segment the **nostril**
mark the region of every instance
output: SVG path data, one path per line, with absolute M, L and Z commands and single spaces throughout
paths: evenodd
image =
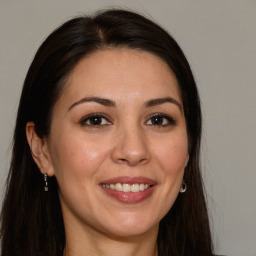
M 117 162 L 126 164 L 130 165 L 130 160 L 123 158 L 121 158 L 117 160 Z
M 138 159 L 137 157 L 137 159 L 135 158 L 131 159 L 127 158 L 128 159 L 124 158 L 121 158 L 117 160 L 117 163 L 122 164 L 126 164 L 130 166 L 134 166 L 140 164 L 146 163 L 148 161 L 147 158 L 142 158 Z

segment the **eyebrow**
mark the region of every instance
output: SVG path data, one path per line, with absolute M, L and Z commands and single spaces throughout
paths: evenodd
M 88 102 L 95 102 L 108 107 L 114 107 L 116 106 L 115 102 L 114 102 L 111 100 L 103 98 L 95 97 L 85 97 L 74 103 L 68 108 L 68 112 L 69 111 L 76 106 L 83 103 Z
M 182 105 L 176 100 L 170 97 L 164 97 L 166 98 L 162 98 L 154 99 L 150 100 L 145 103 L 145 106 L 148 107 L 156 106 L 161 104 L 168 103 L 168 102 L 171 103 L 175 104 L 180 110 L 182 113 Z
M 73 103 L 68 109 L 68 111 L 69 111 L 78 105 L 87 102 L 95 102 L 100 104 L 104 106 L 111 107 L 116 107 L 116 105 L 114 101 L 108 99 L 97 97 L 85 97 Z M 180 110 L 182 113 L 182 107 L 180 103 L 176 100 L 170 97 L 164 97 L 166 98 L 161 98 L 153 99 L 148 101 L 144 104 L 146 108 L 147 108 L 159 105 L 166 103 L 172 103 L 176 105 Z

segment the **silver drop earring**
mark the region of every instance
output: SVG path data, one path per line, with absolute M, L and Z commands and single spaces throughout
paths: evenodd
M 182 193 L 186 192 L 187 188 L 185 181 L 183 180 L 180 190 L 180 193 Z
M 184 174 L 181 187 L 180 186 L 180 191 L 178 192 L 182 193 L 186 192 L 187 188 L 185 181 L 184 182 L 184 177 L 186 173 L 187 169 L 188 161 L 187 162 L 184 169 Z
M 46 191 L 48 191 L 48 184 L 47 179 L 48 177 L 46 173 L 44 175 L 44 180 L 45 184 L 44 189 Z

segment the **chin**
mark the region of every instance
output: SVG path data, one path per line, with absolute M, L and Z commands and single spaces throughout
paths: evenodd
M 156 231 L 156 233 L 158 232 L 159 222 L 154 222 L 153 220 L 149 220 L 149 219 L 136 216 L 130 214 L 129 216 L 122 216 L 118 218 L 115 218 L 115 222 L 111 225 L 109 221 L 109 225 L 105 228 L 109 231 L 106 232 L 113 235 L 113 236 L 125 238 L 126 237 L 133 237 L 145 235 L 148 233 Z

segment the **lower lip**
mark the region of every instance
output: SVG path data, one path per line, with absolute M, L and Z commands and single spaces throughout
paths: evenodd
M 106 188 L 102 187 L 103 190 L 109 195 L 114 198 L 123 203 L 131 204 L 133 203 L 137 203 L 141 202 L 145 200 L 151 196 L 155 189 L 155 184 L 147 189 L 143 190 L 145 191 L 133 192 L 124 192 Z

